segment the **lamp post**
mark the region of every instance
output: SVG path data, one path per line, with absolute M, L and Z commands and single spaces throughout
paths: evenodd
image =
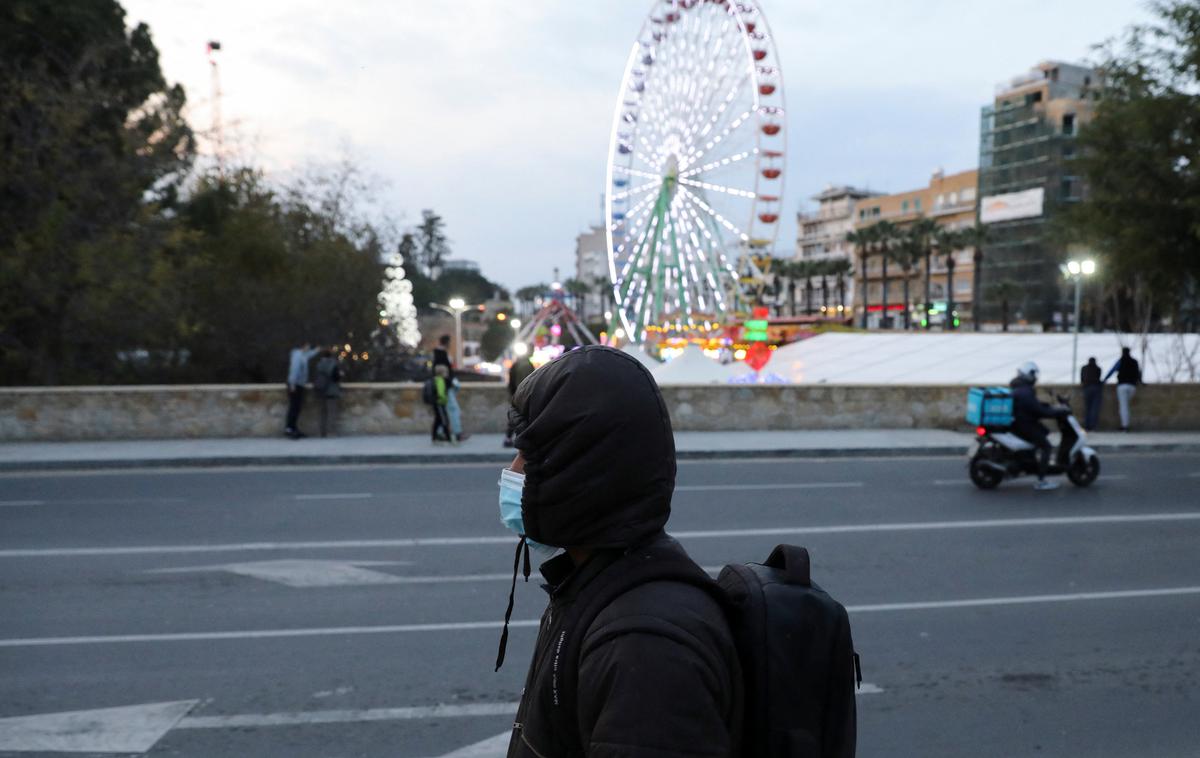
M 1077 359 L 1081 300 L 1081 290 L 1083 278 L 1092 275 L 1096 268 L 1094 260 L 1090 259 L 1079 260 L 1071 259 L 1064 264 L 1061 268 L 1065 276 L 1074 283 L 1074 314 L 1073 347 L 1070 377 L 1073 377 L 1078 365 Z
M 439 309 L 451 314 L 454 318 L 455 324 L 455 370 L 461 370 L 463 365 L 462 326 L 461 317 L 464 312 L 480 307 L 476 305 L 467 305 L 462 297 L 451 298 L 448 304 L 429 303 L 431 307 Z

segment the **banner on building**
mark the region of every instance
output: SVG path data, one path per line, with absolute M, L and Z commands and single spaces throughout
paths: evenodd
M 980 208 L 980 222 L 984 224 L 1041 216 L 1043 212 L 1044 194 L 1044 188 L 1039 187 L 1025 191 L 982 197 Z

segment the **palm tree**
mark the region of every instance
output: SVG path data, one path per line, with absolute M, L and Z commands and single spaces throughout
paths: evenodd
M 963 246 L 964 233 L 943 228 L 938 231 L 934 238 L 935 245 L 945 257 L 945 263 L 947 271 L 946 298 L 947 298 L 945 324 L 944 328 L 952 331 L 955 327 L 954 278 L 955 263 L 954 252 Z
M 1004 280 L 991 286 L 989 290 L 989 298 L 1001 301 L 1002 325 L 1002 331 L 1007 332 L 1009 324 L 1009 303 L 1010 299 L 1014 299 L 1022 293 L 1023 288 L 1015 282 L 1008 280 Z M 980 305 L 976 302 L 976 309 Z
M 891 252 L 891 257 L 900 267 L 903 273 L 904 325 L 905 330 L 911 329 L 911 317 L 910 284 L 913 272 L 925 252 L 922 231 L 913 226 L 905 230 L 898 243 Z
M 611 282 L 607 277 L 595 277 L 592 282 L 592 286 L 596 294 L 598 295 L 601 308 L 601 314 L 613 310 L 609 305 L 613 300 L 613 296 Z
M 842 308 L 844 314 L 846 309 L 845 296 L 845 291 L 846 277 L 853 276 L 853 265 L 849 259 L 840 258 L 828 261 L 830 272 L 829 273 L 836 278 L 839 299 L 838 300 L 839 304 Z
M 827 260 L 814 261 L 814 274 L 820 277 L 820 281 L 822 304 L 822 312 L 828 314 L 828 276 L 832 274 L 831 261 Z
M 548 290 L 549 286 L 545 284 L 535 284 L 522 287 L 515 291 L 515 295 L 518 301 L 525 304 L 524 314 L 528 315 L 532 309 L 532 304 Z
M 979 223 L 960 231 L 960 246 L 972 248 L 973 252 L 973 297 L 972 301 L 973 331 L 979 331 L 981 324 L 982 296 L 981 281 L 983 254 L 982 246 L 986 242 L 988 235 L 987 227 Z
M 932 248 L 940 227 L 935 220 L 922 216 L 912 223 L 908 228 L 908 233 L 912 239 L 918 251 L 918 260 L 923 260 L 924 273 L 923 310 L 923 319 L 927 329 L 931 325 L 928 317 L 931 301 L 931 266 Z
M 877 225 L 854 230 L 847 233 L 846 240 L 854 246 L 859 259 L 862 276 L 862 283 L 861 287 L 863 308 L 861 322 L 862 329 L 867 328 L 868 308 L 868 258 L 878 237 Z
M 591 287 L 585 282 L 575 278 L 569 278 L 563 284 L 564 290 L 571 298 L 576 312 L 580 320 L 586 323 L 585 311 L 586 303 L 586 296 L 591 292 Z
M 892 252 L 898 245 L 901 239 L 901 234 L 899 228 L 889 221 L 882 221 L 873 226 L 876 231 L 875 248 L 880 256 L 882 265 L 882 308 L 881 325 L 890 324 L 889 319 L 888 299 L 889 291 L 888 263 Z

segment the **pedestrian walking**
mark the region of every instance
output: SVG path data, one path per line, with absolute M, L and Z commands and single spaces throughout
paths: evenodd
M 529 549 L 545 556 L 560 547 L 566 550 L 540 566 L 549 595 L 508 748 L 509 758 L 570 755 L 599 757 L 734 756 L 738 751 L 743 692 L 735 640 L 720 603 L 700 585 L 668 580 L 647 581 L 606 602 L 605 589 L 645 567 L 649 554 L 687 570 L 700 582 L 712 581 L 665 530 L 677 469 L 669 415 L 653 376 L 635 359 L 609 347 L 590 345 L 568 353 L 534 373 L 520 385 L 509 412 L 514 423 L 516 458 L 501 474 L 499 498 L 501 521 L 520 536 L 516 558 L 524 557 L 524 576 L 529 577 Z M 511 593 L 496 668 L 504 662 L 512 600 Z
M 471 434 L 463 433 L 461 408 L 458 399 L 458 394 L 461 389 L 461 383 L 457 377 L 451 376 L 448 383 L 447 392 L 447 402 L 446 406 L 452 439 L 456 442 L 461 442 L 469 438 Z
M 431 429 L 431 439 L 434 443 L 443 442 L 450 442 L 452 438 L 447 410 L 447 406 L 449 379 L 449 369 L 442 364 L 434 367 L 434 375 L 430 381 L 432 385 L 432 401 L 433 421 Z
M 338 359 L 330 349 L 326 348 L 321 351 L 316 367 L 313 382 L 314 389 L 320 405 L 320 436 L 324 438 L 331 432 L 336 424 L 338 402 L 341 396 L 341 373 Z
M 1085 407 L 1084 428 L 1088 431 L 1092 431 L 1097 427 L 1100 413 L 1103 393 L 1103 383 L 1101 379 L 1101 370 L 1095 357 L 1089 357 L 1088 362 L 1081 368 L 1080 379 L 1084 400 Z
M 288 400 L 288 406 L 285 424 L 285 435 L 293 439 L 299 439 L 308 436 L 299 430 L 298 421 L 303 406 L 306 387 L 308 381 L 309 361 L 319 352 L 311 346 L 311 342 L 305 341 L 302 345 L 291 350 L 289 358 L 289 367 L 287 380 Z
M 528 356 L 522 356 L 515 359 L 509 371 L 507 386 L 510 404 L 520 385 L 526 377 L 533 373 L 534 368 Z M 512 447 L 514 431 L 513 424 L 510 417 L 506 430 L 503 446 L 507 448 Z
M 1142 374 L 1138 361 L 1132 357 L 1130 348 L 1123 347 L 1121 356 L 1101 381 L 1106 382 L 1115 372 L 1117 376 L 1117 394 L 1121 431 L 1128 432 L 1131 426 L 1131 404 L 1136 392 L 1137 386 L 1142 384 Z

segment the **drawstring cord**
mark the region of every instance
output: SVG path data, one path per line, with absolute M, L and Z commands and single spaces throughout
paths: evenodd
M 505 659 L 510 621 L 514 606 L 515 590 L 518 572 L 521 567 L 522 554 L 524 558 L 522 574 L 526 583 L 531 573 L 530 554 L 526 536 L 522 534 L 517 545 L 514 560 L 513 576 L 502 632 L 500 639 L 495 671 L 499 671 Z

